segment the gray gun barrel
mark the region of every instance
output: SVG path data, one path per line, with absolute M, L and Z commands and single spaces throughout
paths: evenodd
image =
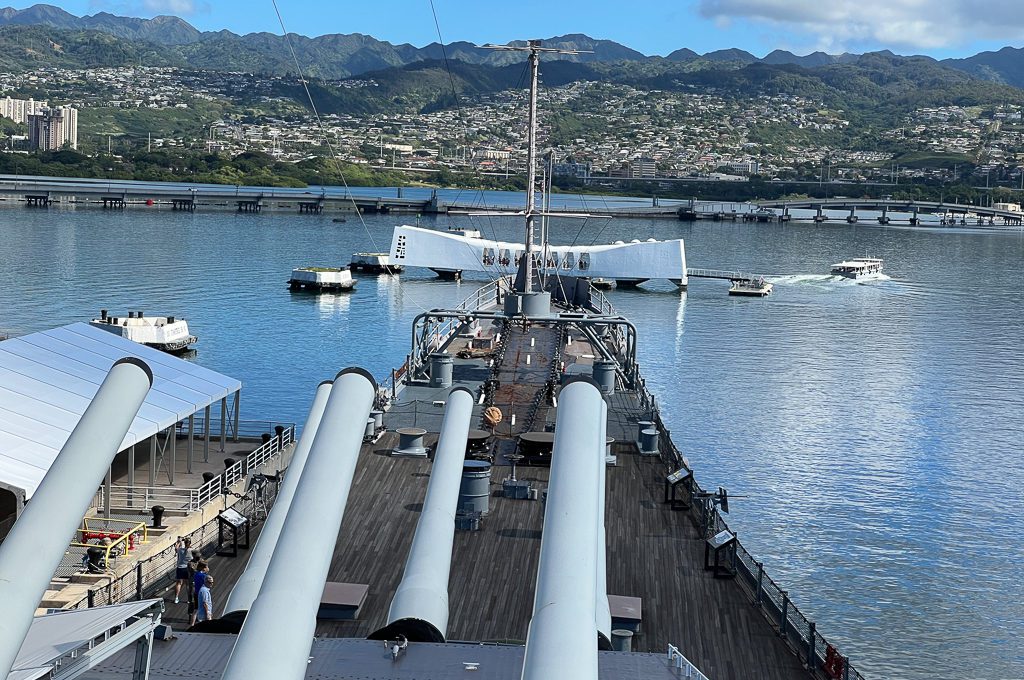
M 225 615 L 235 612 L 247 612 L 258 595 L 276 546 L 296 489 L 318 429 L 332 388 L 332 381 L 324 381 L 318 386 L 307 418 L 273 507 L 266 520 L 244 570 L 229 595 L 224 611 Z
M 135 358 L 126 358 L 115 362 L 21 515 L 0 547 L 0 599 L 4 612 L 0 619 L 0 678 L 7 678 L 28 632 L 37 608 L 68 547 L 68 541 L 78 527 L 148 392 L 153 382 L 152 372 L 144 362 Z
M 599 491 L 597 525 L 596 588 L 595 592 L 598 645 L 600 649 L 611 650 L 612 624 L 607 589 L 606 527 L 605 523 L 606 511 L 606 478 L 607 474 L 606 453 L 607 418 L 608 408 L 607 402 L 602 400 L 602 414 L 600 426 L 600 448 L 595 454 L 600 462 L 599 482 L 598 487 Z
M 448 588 L 455 528 L 455 520 L 468 436 L 475 399 L 468 389 L 460 387 L 451 391 L 448 396 L 425 499 L 410 550 L 402 580 L 391 603 L 386 626 L 371 635 L 370 639 L 387 640 L 402 635 L 413 642 L 445 642 L 449 612 L 448 603 Z
M 335 380 L 323 415 L 258 595 L 250 607 L 222 676 L 226 680 L 300 680 L 305 676 L 308 658 L 316 626 L 316 617 L 349 494 L 368 417 L 376 394 L 377 386 L 371 375 L 362 369 L 348 368 L 339 373 Z
M 597 589 L 597 511 L 599 500 L 598 486 L 603 458 L 595 455 L 605 447 L 601 421 L 604 413 L 602 396 L 597 386 L 587 378 L 576 378 L 562 388 L 559 399 L 533 613 L 527 637 L 522 680 L 596 680 L 598 672 L 595 593 Z

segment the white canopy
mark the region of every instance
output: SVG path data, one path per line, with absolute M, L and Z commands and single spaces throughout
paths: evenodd
M 26 500 L 30 498 L 84 412 L 114 362 L 126 356 L 138 357 L 149 365 L 154 375 L 153 386 L 121 445 L 123 450 L 177 423 L 241 388 L 240 381 L 83 323 L 70 325 L 0 342 L 0 487 L 23 490 Z
M 57 661 L 63 659 L 66 667 L 68 655 L 77 650 L 77 662 L 87 670 L 113 653 L 131 644 L 160 621 L 161 600 L 143 600 L 110 606 L 57 612 L 34 618 L 30 629 L 7 680 L 28 680 L 60 674 L 61 668 Z M 107 640 L 109 649 L 101 650 L 103 654 L 96 654 L 97 659 L 82 659 L 91 642 L 145 612 L 149 619 L 144 630 L 133 629 L 119 640 L 117 632 Z

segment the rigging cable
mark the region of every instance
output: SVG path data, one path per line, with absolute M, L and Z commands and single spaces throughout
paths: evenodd
M 369 239 L 374 252 L 381 252 L 360 211 L 345 177 L 338 155 L 328 135 L 325 127 L 311 94 L 305 74 L 299 62 L 291 40 L 276 0 L 271 0 L 298 75 L 308 100 L 323 139 L 335 164 L 347 196 L 351 202 L 354 212 L 358 216 L 360 223 Z M 409 299 L 425 313 L 430 310 L 410 295 Z
M 444 63 L 448 76 L 453 99 L 455 103 L 457 114 L 462 129 L 464 148 L 468 140 L 468 131 L 459 96 L 440 27 L 437 13 L 433 0 L 429 0 L 432 15 Z M 494 283 L 496 277 L 500 278 L 504 276 L 495 265 L 493 275 L 485 262 L 483 270 Z M 487 222 L 491 232 L 492 240 L 498 241 L 497 235 L 491 216 L 487 215 Z M 486 212 L 487 206 L 482 189 L 479 193 L 480 203 Z M 456 201 L 464 190 L 460 187 L 454 201 Z M 471 252 L 472 248 L 467 242 L 463 242 Z M 474 224 L 474 220 L 469 216 L 470 225 Z M 521 74 L 520 81 L 524 78 Z

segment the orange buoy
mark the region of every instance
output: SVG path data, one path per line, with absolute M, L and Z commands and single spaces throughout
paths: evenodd
M 146 201 L 146 205 L 149 206 L 153 206 L 154 204 L 154 200 L 152 199 L 147 199 Z

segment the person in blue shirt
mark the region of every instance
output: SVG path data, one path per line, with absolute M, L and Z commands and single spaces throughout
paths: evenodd
M 205 579 L 209 574 L 209 566 L 206 561 L 201 559 L 196 563 L 196 567 L 192 585 L 197 606 L 190 619 L 190 625 L 194 625 L 196 621 L 201 603 L 199 597 L 199 593 L 205 583 Z
M 197 619 L 199 622 L 212 620 L 213 616 L 213 607 L 211 589 L 214 584 L 214 580 L 212 576 L 207 574 L 203 585 L 199 591 L 198 596 L 198 614 Z

